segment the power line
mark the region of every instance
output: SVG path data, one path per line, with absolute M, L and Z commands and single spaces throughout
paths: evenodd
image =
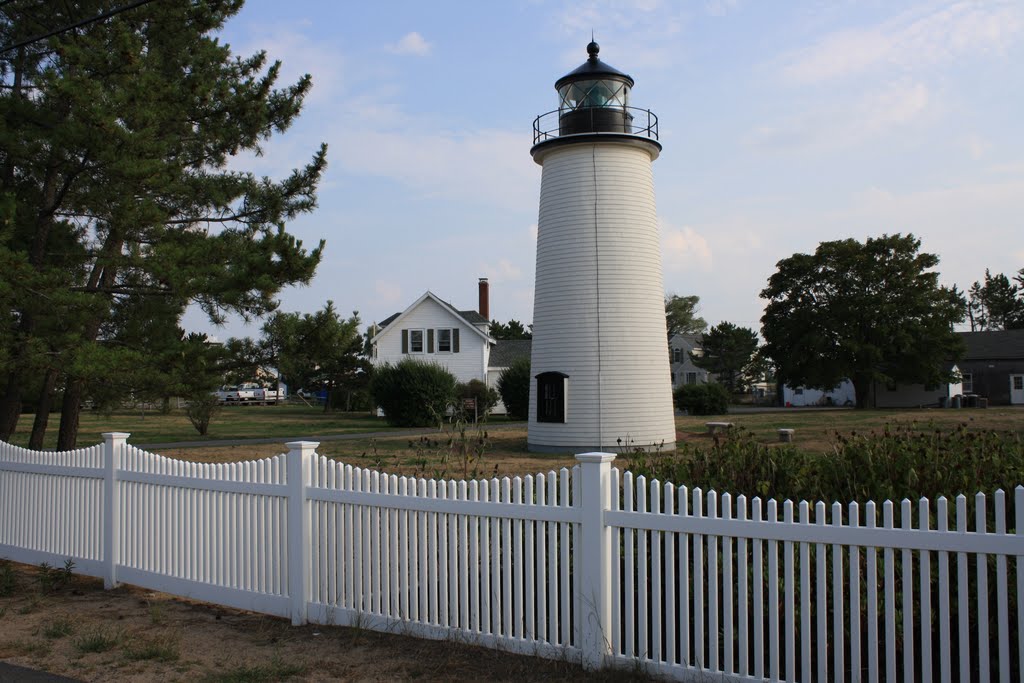
M 116 15 L 143 5 L 148 4 L 155 0 L 136 0 L 136 1 L 122 7 L 112 9 L 95 16 L 65 27 L 21 41 L 17 43 L 0 48 L 0 54 L 8 52 L 41 40 L 61 34 Z

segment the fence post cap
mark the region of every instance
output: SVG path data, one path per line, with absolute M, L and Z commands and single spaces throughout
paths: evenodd
M 320 442 L 312 441 L 294 441 L 283 444 L 291 450 L 314 451 L 320 444 Z
M 613 461 L 616 457 L 614 453 L 594 452 L 586 453 L 578 454 L 575 456 L 578 461 L 585 463 L 604 463 Z
M 123 432 L 103 432 L 102 435 L 104 439 L 109 441 L 116 440 L 127 440 L 131 433 Z

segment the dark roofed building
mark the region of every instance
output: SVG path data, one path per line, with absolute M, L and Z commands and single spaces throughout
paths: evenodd
M 1024 404 L 1024 329 L 1017 330 L 974 332 L 959 333 L 967 346 L 965 357 L 958 363 L 963 379 L 963 392 L 988 398 L 991 405 Z

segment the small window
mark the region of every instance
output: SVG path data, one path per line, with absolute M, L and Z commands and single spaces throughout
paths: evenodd
M 422 354 L 424 351 L 424 330 L 409 330 L 409 352 L 415 354 Z
M 1013 378 L 1013 389 L 1016 391 L 1024 390 L 1024 376 L 1020 375 L 1015 375 Z
M 973 378 L 972 373 L 962 373 L 962 393 L 966 394 L 973 393 Z
M 686 384 L 693 385 L 697 384 L 697 372 L 686 372 Z
M 437 353 L 448 353 L 452 352 L 452 329 L 437 329 Z
M 799 387 L 794 390 L 794 394 L 797 395 L 803 395 L 804 391 L 802 387 Z
M 673 361 L 677 363 L 682 362 L 681 350 L 678 348 L 673 348 Z
M 537 383 L 537 422 L 546 422 L 564 423 L 566 419 L 566 400 L 568 375 L 557 372 L 547 372 L 536 375 Z

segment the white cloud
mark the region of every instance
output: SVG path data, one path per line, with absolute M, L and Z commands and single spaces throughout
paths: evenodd
M 1007 0 L 983 3 L 964 0 L 933 7 L 911 10 L 874 26 L 839 31 L 826 35 L 813 45 L 790 53 L 782 58 L 781 73 L 786 80 L 796 83 L 817 83 L 851 76 L 872 70 L 894 68 L 910 72 L 959 59 L 975 54 L 1001 53 L 1024 34 L 1024 5 L 1014 0 Z
M 772 148 L 844 147 L 855 144 L 918 120 L 927 110 L 931 99 L 929 89 L 924 83 L 901 81 L 862 95 L 853 101 L 843 100 L 833 101 L 770 124 L 758 127 L 750 140 L 754 145 Z
M 662 222 L 662 254 L 665 271 L 678 271 L 696 268 L 702 271 L 710 271 L 712 267 L 712 251 L 707 239 L 689 226 L 685 226 L 680 229 L 673 228 Z
M 432 48 L 432 44 L 425 40 L 420 33 L 413 31 L 405 35 L 396 43 L 387 46 L 387 50 L 395 54 L 409 56 L 424 57 L 430 55 Z

